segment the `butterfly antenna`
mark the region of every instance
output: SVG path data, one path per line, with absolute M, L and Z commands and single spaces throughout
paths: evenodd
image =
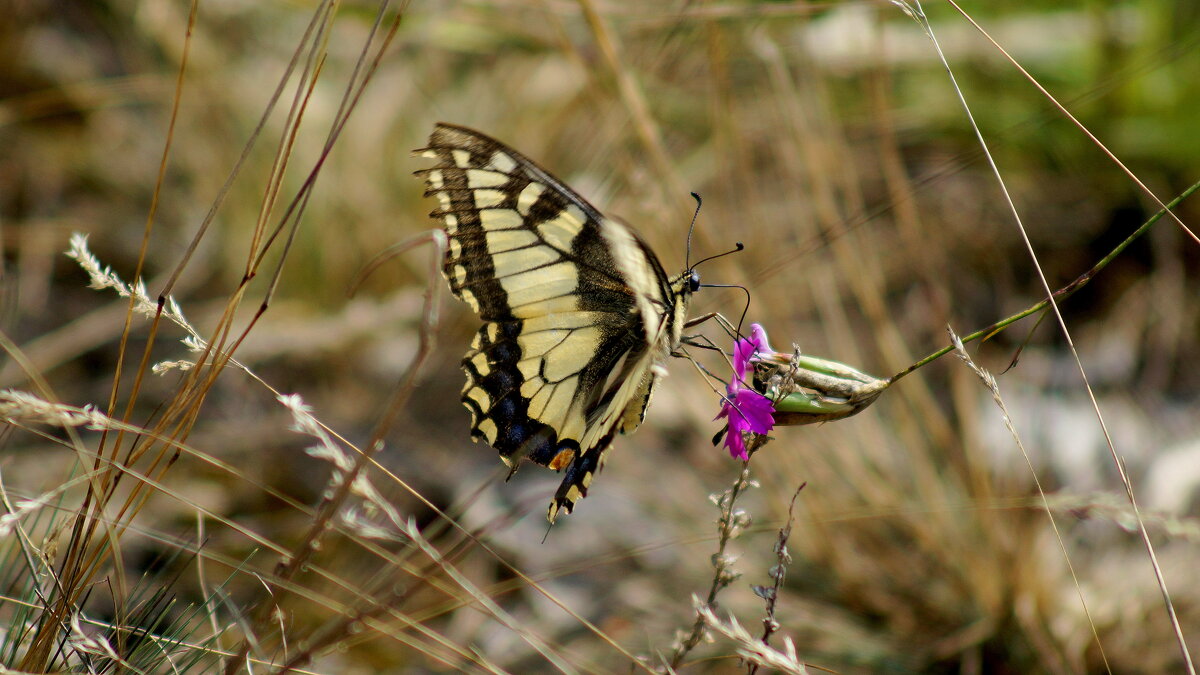
M 685 261 L 685 269 L 692 269 L 690 262 L 690 255 L 692 238 L 699 211 L 702 205 L 702 200 L 699 194 L 695 192 L 690 193 L 697 203 L 689 229 L 687 239 Z
M 695 265 L 691 265 L 686 269 L 693 269 L 706 262 L 735 253 L 745 250 L 745 245 L 741 242 L 735 242 L 735 248 L 721 253 L 710 256 L 699 261 Z

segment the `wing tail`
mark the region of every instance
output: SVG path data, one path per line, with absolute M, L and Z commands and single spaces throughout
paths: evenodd
M 560 513 L 570 514 L 576 502 L 585 497 L 594 475 L 602 468 L 613 438 L 612 431 L 601 440 L 599 445 L 576 457 L 567 468 L 564 478 L 549 506 L 547 514 L 548 521 L 553 524 Z

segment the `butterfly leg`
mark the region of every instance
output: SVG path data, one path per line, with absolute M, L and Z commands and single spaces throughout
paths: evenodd
M 728 319 L 718 312 L 711 312 L 686 321 L 684 325 L 684 329 L 689 329 L 715 319 L 716 322 L 729 337 L 734 338 L 738 337 L 740 334 L 737 328 Z M 695 338 L 696 336 L 684 337 L 685 341 Z
M 724 351 L 711 340 L 706 336 L 698 333 L 697 335 L 685 336 L 681 339 L 680 346 L 682 348 L 672 352 L 671 356 L 677 358 L 691 358 L 686 351 L 682 350 L 683 345 L 701 349 L 720 352 Z
M 711 312 L 690 320 L 684 325 L 685 329 L 694 327 L 713 319 L 730 337 L 736 338 L 738 334 L 737 330 L 730 321 L 718 312 Z M 702 334 L 684 336 L 681 340 L 681 344 L 712 351 L 725 352 L 720 348 L 710 338 Z M 679 358 L 692 358 L 685 353 L 672 352 L 672 356 Z
M 684 328 L 688 329 L 704 323 L 714 318 L 718 318 L 718 322 L 724 318 L 719 313 L 715 312 L 711 312 L 706 314 L 690 319 L 684 323 Z

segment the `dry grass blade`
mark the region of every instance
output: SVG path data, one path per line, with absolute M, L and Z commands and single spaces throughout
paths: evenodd
M 982 27 L 953 0 L 948 0 L 949 4 L 955 8 L 971 25 L 983 35 L 994 48 L 998 51 L 1048 100 L 1101 150 L 1132 181 L 1165 212 L 1196 244 L 1200 244 L 1200 238 L 1132 171 L 1099 139 L 1047 90 Z
M 1050 297 L 1059 302 L 1063 301 L 1083 288 L 1149 230 L 1156 223 L 1172 209 L 1177 207 L 1200 189 L 1200 182 L 1196 182 L 1174 198 L 1161 210 L 1146 220 L 1096 263 L 1070 283 L 1054 291 Z M 1022 319 L 1043 311 L 1050 305 L 1050 298 L 1036 302 L 1020 312 L 959 338 L 964 343 L 989 339 Z M 893 381 L 908 375 L 955 350 L 956 346 L 952 343 L 914 363 L 890 378 Z
M 962 341 L 952 328 L 947 328 L 957 358 L 975 373 L 990 393 L 995 404 L 999 410 L 1004 424 L 1022 455 L 1033 480 L 1064 560 L 1070 572 L 1078 598 L 1092 632 L 1093 639 L 1104 663 L 1106 671 L 1112 672 L 1080 583 L 1046 493 L 1043 488 L 1037 470 L 1024 445 L 1002 397 L 998 383 L 990 373 L 976 364 L 967 351 Z
M 1015 203 L 961 89 L 957 85 L 953 72 L 921 7 L 919 0 L 914 0 L 915 10 L 910 12 L 928 34 L 945 68 L 952 84 L 1006 202 L 1014 222 L 1021 236 L 1062 335 L 1073 358 L 1084 388 L 1089 398 L 1112 459 L 1139 525 L 1139 532 L 1163 597 L 1164 604 L 1188 672 L 1194 675 L 1196 671 L 1164 576 L 1152 543 L 1141 519 L 1132 483 L 1119 456 L 1083 364 L 1068 328 Z M 1179 219 L 1155 196 L 1155 201 L 1174 218 Z
M 11 2 L 0 35 L 0 327 L 0 529 L 0 670 L 157 673 L 526 672 L 1083 672 L 1185 673 L 1199 605 L 1200 485 L 1200 355 L 1195 238 L 1162 219 L 1195 222 L 1199 39 L 1178 3 L 1011 2 L 974 9 L 924 3 L 956 89 L 923 29 L 886 3 L 733 3 L 659 8 L 630 0 L 475 3 L 61 3 Z M 745 251 L 705 263 L 690 315 L 739 314 L 764 326 L 825 360 L 886 374 L 947 343 L 943 325 L 987 327 L 963 338 L 980 370 L 998 373 L 1018 349 L 1022 362 L 1002 375 L 1002 412 L 971 371 L 933 355 L 920 361 L 866 411 L 836 424 L 776 425 L 770 446 L 753 455 L 756 489 L 719 497 L 745 467 L 711 444 L 729 373 L 720 326 L 701 324 L 686 349 L 703 363 L 672 362 L 637 433 L 620 437 L 582 507 L 543 543 L 542 507 L 560 478 L 527 466 L 509 480 L 493 451 L 471 441 L 460 360 L 480 326 L 466 305 L 442 300 L 445 264 L 409 154 L 439 120 L 479 129 L 538 161 L 606 215 L 626 221 L 669 271 L 744 241 Z M 1061 329 L 1006 330 L 1024 317 L 1047 318 L 1059 306 L 1113 438 L 1107 443 Z M 798 396 L 831 383 L 780 381 L 800 422 L 847 409 L 804 409 Z M 705 197 L 689 251 L 687 192 Z M 1148 533 L 1171 593 L 1146 563 Z M 1124 469 L 1138 500 L 1110 489 Z M 1007 225 L 1017 204 L 1028 236 Z M 1149 195 L 1180 195 L 1160 210 Z M 963 124 L 962 94 L 977 128 Z
M 791 673 L 798 675 L 806 675 L 809 671 L 805 664 L 799 660 L 794 644 L 790 638 L 784 638 L 784 650 L 780 651 L 771 647 L 761 640 L 754 637 L 731 616 L 727 622 L 721 621 L 715 614 L 710 605 L 704 603 L 698 598 L 693 598 L 693 604 L 705 626 L 727 637 L 737 644 L 738 655 L 755 666 L 767 667 L 776 672 Z
M 668 157 L 658 123 L 651 114 L 644 93 L 627 67 L 622 63 L 619 48 L 605 18 L 599 13 L 591 0 L 578 0 L 583 13 L 604 58 L 607 69 L 616 82 L 620 98 L 627 108 L 639 138 L 655 166 L 656 173 L 665 185 L 662 194 L 665 200 L 675 203 L 677 209 L 681 206 L 688 191 Z

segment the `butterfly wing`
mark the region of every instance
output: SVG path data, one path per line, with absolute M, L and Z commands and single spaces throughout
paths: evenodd
M 584 495 L 616 432 L 628 433 L 639 425 L 663 361 L 678 342 L 686 296 L 674 290 L 687 284 L 668 279 L 655 255 L 628 227 L 606 218 L 570 188 L 518 152 L 476 131 L 439 123 L 421 153 L 437 163 L 419 173 L 441 206 L 430 215 L 442 221 L 449 239 L 443 269 L 454 295 L 467 302 L 485 321 L 462 363 L 468 379 L 461 398 L 472 414 L 472 437 L 488 442 L 514 470 L 522 458 L 566 473 L 547 515 L 552 523 L 560 509 L 569 512 Z

